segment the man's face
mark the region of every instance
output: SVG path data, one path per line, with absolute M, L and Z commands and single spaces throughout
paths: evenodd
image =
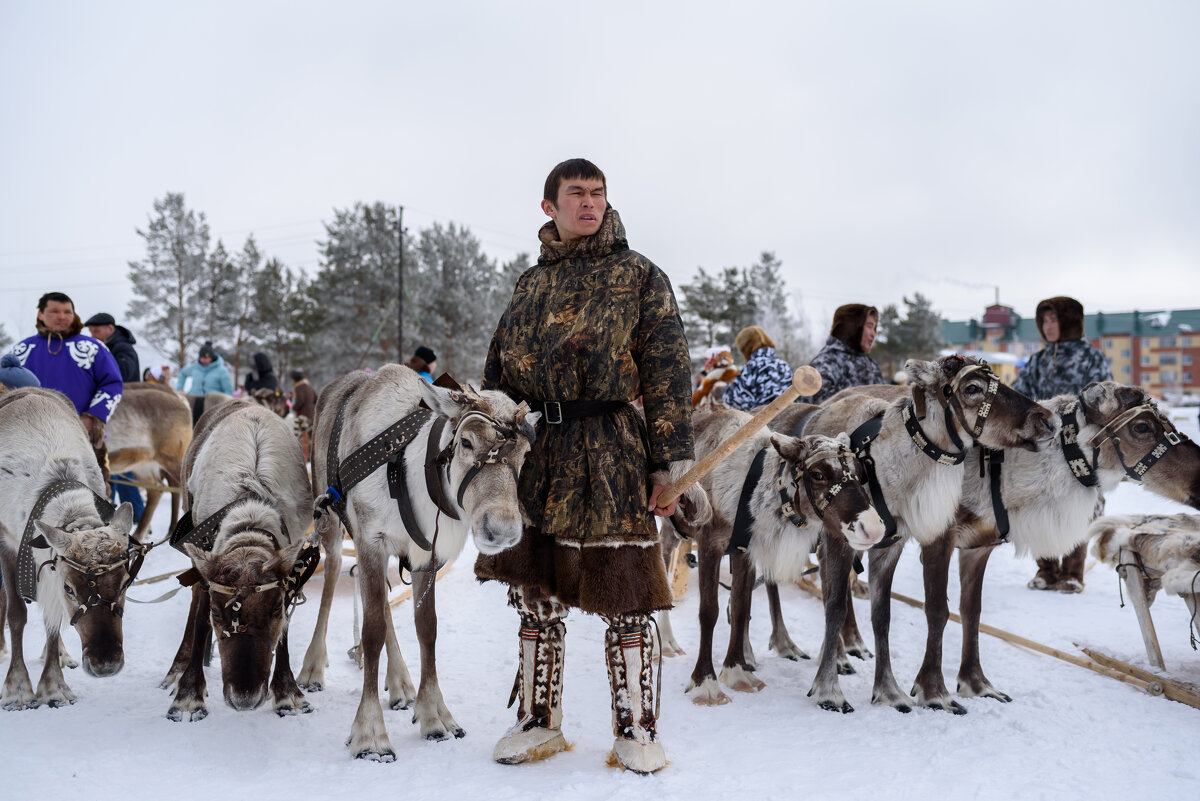
M 71 327 L 75 317 L 73 303 L 48 300 L 45 309 L 38 311 L 37 318 L 49 332 L 65 334 Z
M 594 234 L 598 231 L 607 208 L 605 183 L 599 180 L 575 179 L 566 179 L 560 183 L 557 200 L 554 204 L 546 200 L 542 200 L 542 210 L 556 222 L 560 240 L 566 243 Z
M 861 343 L 862 351 L 867 354 L 872 347 L 876 337 L 877 325 L 877 318 L 873 316 L 868 316 L 863 329 Z
M 110 324 L 96 325 L 87 326 L 92 337 L 101 341 L 106 341 L 109 336 L 115 331 L 115 326 Z
M 1053 310 L 1049 310 L 1044 313 L 1042 321 L 1042 331 L 1044 339 L 1048 343 L 1055 343 L 1059 340 L 1060 334 L 1058 319 L 1056 314 Z

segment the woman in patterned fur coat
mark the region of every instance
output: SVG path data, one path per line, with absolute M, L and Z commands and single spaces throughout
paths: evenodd
M 723 398 L 725 404 L 736 409 L 747 411 L 771 402 L 793 384 L 793 372 L 788 363 L 776 355 L 774 341 L 760 326 L 749 326 L 739 331 L 735 338 L 735 345 L 747 361 L 737 377 L 726 389 Z

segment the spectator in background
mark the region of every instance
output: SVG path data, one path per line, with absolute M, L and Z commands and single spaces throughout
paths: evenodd
M 92 336 L 106 345 L 116 361 L 120 371 L 123 384 L 137 383 L 141 379 L 139 358 L 134 347 L 136 339 L 125 327 L 116 325 L 114 317 L 110 314 L 102 312 L 91 316 L 84 324 L 89 330 Z M 112 476 L 113 489 L 118 502 L 129 502 L 133 509 L 135 523 L 140 522 L 145 506 L 140 490 L 136 487 L 124 482 L 131 482 L 136 480 L 132 470 Z
M 292 410 L 295 415 L 305 417 L 311 423 L 315 416 L 315 407 L 317 399 L 317 394 L 301 369 L 293 369 L 290 374 L 293 383 L 292 398 Z
M 821 403 L 843 389 L 856 386 L 885 383 L 879 366 L 868 354 L 875 340 L 878 317 L 878 312 L 875 307 L 862 304 L 847 304 L 836 308 L 829 336 L 824 345 L 810 363 L 822 376 L 822 386 L 814 396 L 800 398 L 798 402 Z
M 1089 383 L 1113 379 L 1107 358 L 1084 338 L 1084 310 L 1079 301 L 1063 295 L 1040 301 L 1036 309 L 1035 318 L 1046 347 L 1031 356 L 1012 384 L 1012 388 L 1036 400 L 1044 400 L 1063 394 L 1079 394 Z M 1032 589 L 1075 593 L 1082 592 L 1087 539 L 1063 558 L 1037 559 L 1038 571 L 1028 585 Z M 1103 514 L 1104 500 L 1101 495 L 1097 502 L 1096 515 Z
M 432 374 L 436 369 L 437 358 L 434 352 L 429 347 L 422 345 L 417 348 L 412 358 L 408 361 L 407 365 L 414 370 L 423 378 L 428 382 L 432 383 L 433 379 Z
M 197 361 L 182 368 L 175 382 L 175 388 L 182 390 L 192 397 L 193 425 L 204 412 L 204 396 L 211 391 L 232 396 L 233 385 L 229 370 L 221 356 L 217 354 L 211 342 L 206 341 L 199 349 Z
M 265 353 L 257 352 L 252 355 L 252 370 L 247 374 L 243 386 L 246 391 L 247 395 L 251 395 L 258 389 L 278 390 L 278 381 L 270 361 Z
M 746 363 L 733 381 L 724 391 L 723 402 L 730 407 L 747 411 L 770 402 L 792 385 L 793 371 L 787 362 L 776 356 L 774 340 L 760 326 L 749 326 L 739 331 L 735 338 L 735 345 L 746 359 Z

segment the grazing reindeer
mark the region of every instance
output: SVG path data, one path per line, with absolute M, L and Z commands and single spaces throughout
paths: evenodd
M 836 676 L 837 637 L 844 613 L 852 551 L 870 548 L 884 536 L 884 527 L 861 483 L 862 466 L 849 450 L 849 439 L 843 434 L 838 437 L 809 436 L 799 439 L 762 431 L 742 446 L 702 480 L 713 507 L 712 522 L 695 530 L 699 556 L 701 638 L 698 657 L 687 690 L 694 703 L 705 705 L 723 704 L 731 700 L 721 690 L 712 666 L 712 634 L 717 618 L 717 572 L 722 555 L 732 547 L 731 636 L 720 680 L 734 690 L 758 691 L 766 685 L 754 676 L 745 651 L 755 566 L 773 580 L 798 579 L 819 535 L 824 541 L 827 558 L 822 561 L 823 576 L 834 589 L 826 595 L 826 628 L 820 668 L 810 693 L 821 706 L 849 707 L 828 675 Z M 751 418 L 743 412 L 728 410 L 694 416 L 698 456 L 712 451 Z
M 1036 452 L 1019 449 L 1006 451 L 999 471 L 1000 494 L 996 500 L 990 488 L 993 477 L 972 469 L 965 470 L 962 499 L 956 517 L 944 536 L 922 546 L 922 563 L 925 576 L 928 637 L 925 657 L 912 691 L 917 703 L 965 714 L 965 707 L 951 699 L 942 676 L 942 637 L 948 617 L 946 594 L 951 554 L 958 547 L 963 635 L 962 659 L 956 684 L 960 697 L 987 696 L 1007 703 L 1012 697 L 995 689 L 985 676 L 980 663 L 979 636 L 983 576 L 992 551 L 1010 537 L 1017 553 L 1044 558 L 1066 554 L 1086 540 L 1098 492 L 1109 492 L 1127 476 L 1159 494 L 1200 509 L 1200 447 L 1180 434 L 1142 389 L 1107 381 L 1089 384 L 1079 396 L 1064 395 L 1040 402 L 1061 420 L 1061 434 Z M 997 522 L 997 507 L 1002 521 L 1007 516 L 1007 526 Z M 1000 468 L 993 460 L 990 469 L 993 473 Z
M 64 618 L 74 626 L 82 643 L 82 665 L 88 674 L 100 677 L 114 676 L 124 665 L 122 618 L 126 591 L 140 567 L 145 548 L 132 535 L 132 506 L 126 503 L 114 511 L 102 495 L 105 486 L 91 446 L 74 407 L 57 391 L 26 387 L 0 396 L 0 564 L 7 601 L 7 620 L 12 637 L 12 654 L 0 704 L 8 710 L 69 704 L 77 700 L 61 673 L 59 632 Z M 35 694 L 25 664 L 22 639 L 28 612 L 22 598 L 40 602 L 47 639 L 43 669 Z
M 181 475 L 184 454 L 192 438 L 191 411 L 186 401 L 166 386 L 152 382 L 126 383 L 122 400 L 111 416 L 106 427 L 110 472 L 116 474 L 133 471 L 141 482 L 157 485 L 164 478 L 171 487 L 182 487 Z M 147 488 L 146 506 L 136 532 L 137 539 L 143 539 L 163 492 Z M 177 524 L 180 506 L 180 493 L 171 493 L 171 529 Z
M 832 435 L 846 430 L 863 462 L 870 460 L 869 476 L 874 503 L 889 530 L 900 538 L 892 545 L 870 551 L 869 581 L 876 662 L 872 703 L 890 705 L 904 712 L 910 711 L 914 700 L 899 688 L 892 670 L 889 644 L 891 585 L 903 545 L 911 537 L 924 546 L 941 538 L 953 520 L 961 498 L 967 447 L 976 443 L 992 448 L 1018 448 L 1035 452 L 1055 431 L 1051 412 L 1003 384 L 980 360 L 953 355 L 933 361 L 908 360 L 904 368 L 912 383 L 908 388 L 854 387 L 832 397 L 809 417 L 803 432 Z M 852 626 L 853 607 L 848 605 L 845 631 Z
M 303 458 L 286 424 L 270 411 L 247 400 L 234 400 L 209 410 L 200 419 L 183 467 L 188 515 L 172 535 L 172 545 L 182 545 L 199 574 L 182 643 L 162 686 L 178 685 L 167 716 L 174 721 L 203 719 L 207 714 L 203 659 L 212 629 L 217 631 L 225 701 L 236 710 L 255 709 L 266 699 L 269 681 L 275 710 L 279 715 L 311 710 L 293 676 L 288 655 L 287 630 L 291 607 L 304 577 L 297 569 L 312 504 L 312 493 Z M 271 677 L 272 656 L 276 667 Z
M 355 539 L 363 612 L 361 653 L 364 659 L 363 692 L 347 745 L 354 756 L 392 762 L 395 756 L 385 728 L 378 692 L 379 656 L 386 637 L 388 648 L 387 684 L 391 708 L 406 708 L 412 701 L 412 686 L 392 630 L 384 570 L 390 555 L 399 554 L 413 572 L 414 615 L 421 652 L 421 677 L 413 719 L 427 740 L 465 735 L 443 700 L 436 672 L 435 569 L 458 556 L 470 531 L 480 552 L 492 555 L 519 542 L 524 522 L 517 494 L 517 476 L 534 439 L 537 414 L 496 391 L 450 390 L 430 385 L 408 367 L 391 364 L 371 375 L 359 370 L 327 385 L 318 400 L 312 455 L 314 486 L 331 488 L 318 500 L 318 510 L 333 512 Z M 325 583 L 317 625 L 300 678 L 303 686 L 320 689 L 326 660 L 325 639 L 329 607 L 341 557 L 341 530 L 326 515 L 318 523 L 326 554 Z

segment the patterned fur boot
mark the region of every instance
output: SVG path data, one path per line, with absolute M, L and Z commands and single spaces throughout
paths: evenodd
M 561 731 L 561 700 L 565 645 L 565 617 L 568 609 L 552 598 L 528 602 L 522 589 L 514 586 L 509 592 L 509 604 L 518 609 L 521 617 L 519 659 L 516 681 L 509 706 L 519 698 L 517 722 L 498 742 L 493 753 L 494 760 L 504 764 L 513 764 L 544 759 L 566 749 L 567 745 Z
M 614 733 L 616 738 L 613 749 L 614 760 L 628 770 L 645 774 L 656 772 L 666 765 L 665 752 L 656 737 L 657 712 L 655 708 L 652 665 L 653 643 L 650 628 L 650 614 L 626 614 L 604 618 L 608 624 L 605 640 L 606 657 L 612 695 Z

